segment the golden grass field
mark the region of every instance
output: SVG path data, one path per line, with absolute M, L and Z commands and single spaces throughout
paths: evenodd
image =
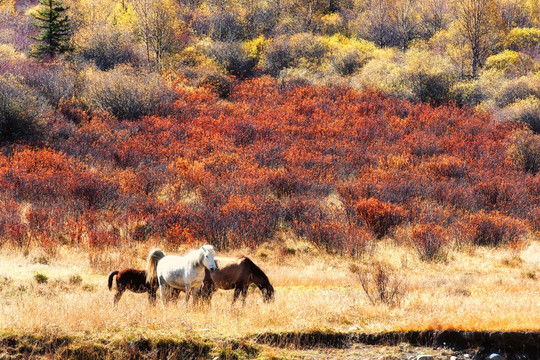
M 159 299 L 155 307 L 149 306 L 146 295 L 126 292 L 115 310 L 112 306 L 114 292 L 107 289 L 107 275 L 111 270 L 127 267 L 144 268 L 146 255 L 151 246 L 147 244 L 93 253 L 79 249 L 58 248 L 52 254 L 36 247 L 24 251 L 7 247 L 0 248 L 0 331 L 4 333 L 51 334 L 78 334 L 86 336 L 109 337 L 195 336 L 213 339 L 240 338 L 266 332 L 302 332 L 315 330 L 372 333 L 390 331 L 454 329 L 461 330 L 540 331 L 540 241 L 533 237 L 519 253 L 501 248 L 449 249 L 443 261 L 421 262 L 413 250 L 389 241 L 380 241 L 362 257 L 357 259 L 325 254 L 305 244 L 260 247 L 255 251 L 237 251 L 217 254 L 230 256 L 246 254 L 265 271 L 276 290 L 275 301 L 269 304 L 263 302 L 258 289 L 250 288 L 245 306 L 239 302 L 231 306 L 232 292 L 219 290 L 214 296 L 210 308 L 186 306 L 182 297 L 177 304 L 164 309 Z M 378 263 L 386 263 L 402 283 L 403 294 L 399 303 L 393 306 L 370 302 L 351 266 L 367 272 Z

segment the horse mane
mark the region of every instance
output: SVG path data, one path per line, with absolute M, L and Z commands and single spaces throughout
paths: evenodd
M 153 280 L 157 278 L 156 268 L 159 261 L 160 260 L 164 257 L 165 257 L 165 254 L 162 250 L 158 249 L 154 249 L 150 251 L 147 259 L 146 278 L 147 283 L 152 283 Z
M 201 246 L 201 248 L 192 250 L 187 254 L 185 256 L 186 260 L 192 263 L 194 267 L 197 267 L 201 265 L 203 261 L 204 257 L 204 251 L 203 251 Z
M 246 263 L 250 268 L 254 275 L 262 278 L 266 283 L 270 284 L 269 280 L 267 276 L 251 259 L 246 256 L 242 256 L 242 261 Z

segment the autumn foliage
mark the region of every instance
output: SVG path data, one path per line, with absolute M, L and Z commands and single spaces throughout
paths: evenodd
M 413 228 L 412 239 L 425 247 L 424 257 L 432 257 L 447 240 L 442 234 L 449 230 L 457 238 L 477 244 L 501 245 L 531 229 L 538 229 L 539 175 L 515 165 L 511 150 L 518 124 L 493 121 L 490 115 L 451 105 L 435 106 L 388 98 L 376 91 L 361 92 L 342 87 L 317 87 L 291 84 L 265 77 L 233 84 L 227 101 L 209 87 L 194 88 L 175 84 L 174 99 L 167 114 L 120 120 L 103 111 L 84 106 L 76 101 L 62 103 L 58 111 L 76 116 L 76 123 L 68 116 L 58 117 L 49 127 L 49 137 L 41 144 L 13 144 L 0 157 L 0 226 L 4 240 L 22 246 L 36 241 L 48 246 L 59 244 L 100 247 L 154 239 L 175 245 L 208 242 L 220 248 L 255 246 L 275 238 L 277 229 L 285 229 L 330 251 L 359 254 L 368 241 L 390 235 L 400 226 L 423 224 Z

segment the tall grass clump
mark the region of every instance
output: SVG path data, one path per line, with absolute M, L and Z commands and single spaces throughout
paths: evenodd
M 382 304 L 390 306 L 396 306 L 400 304 L 406 295 L 407 291 L 402 278 L 397 275 L 395 270 L 388 264 L 378 262 L 362 268 L 353 263 L 348 269 L 357 277 L 364 292 L 371 304 Z

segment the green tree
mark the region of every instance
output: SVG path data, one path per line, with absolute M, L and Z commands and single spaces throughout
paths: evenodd
M 53 57 L 57 54 L 64 53 L 72 50 L 70 43 L 70 36 L 71 28 L 69 20 L 66 14 L 68 7 L 64 7 L 62 1 L 50 0 L 40 0 L 41 8 L 31 15 L 38 21 L 31 23 L 42 31 L 38 36 L 31 36 L 30 38 L 40 42 L 34 45 L 30 55 L 40 58 L 46 56 Z

